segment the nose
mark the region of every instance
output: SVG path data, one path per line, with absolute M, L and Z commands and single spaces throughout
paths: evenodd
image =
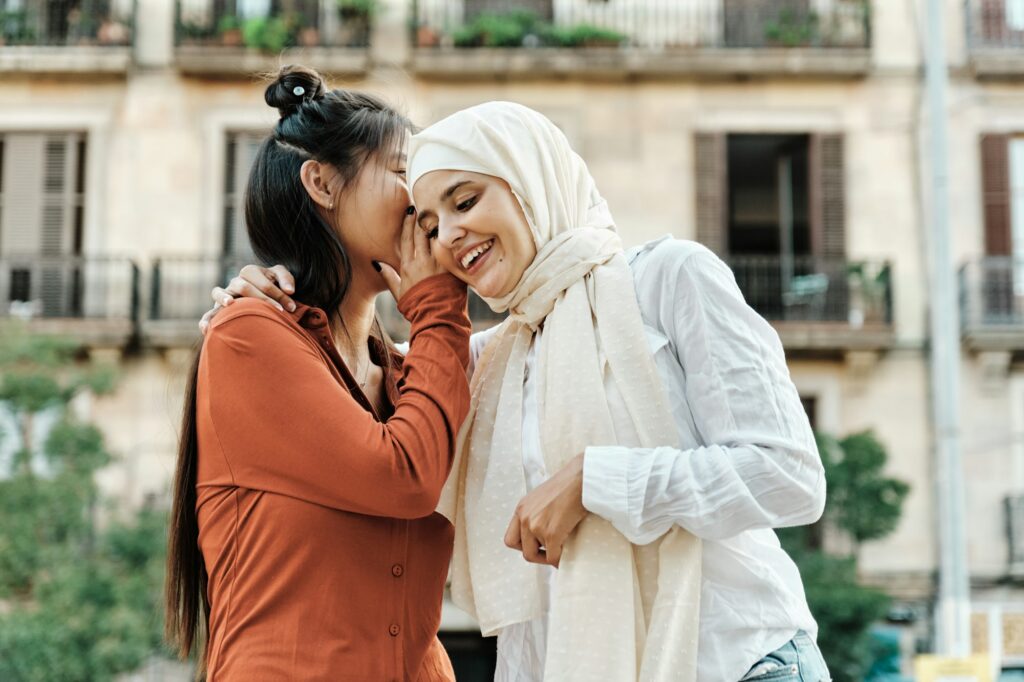
M 437 223 L 438 234 L 437 239 L 439 244 L 446 249 L 455 249 L 466 235 L 466 231 L 457 220 L 442 219 Z

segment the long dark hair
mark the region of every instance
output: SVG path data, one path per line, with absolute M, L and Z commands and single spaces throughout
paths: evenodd
M 346 251 L 334 228 L 325 220 L 300 181 L 300 168 L 309 158 L 335 167 L 346 186 L 355 179 L 372 156 L 396 149 L 412 123 L 378 98 L 367 94 L 343 90 L 328 90 L 319 74 L 302 66 L 285 66 L 264 91 L 267 104 L 278 109 L 281 118 L 256 152 L 245 194 L 245 218 L 251 246 L 260 262 L 284 264 L 296 278 L 296 299 L 325 311 L 332 325 L 339 324 L 338 309 L 346 293 L 352 271 Z M 198 542 L 196 483 L 198 460 L 198 439 L 196 421 L 197 382 L 200 358 L 197 352 L 191 369 L 185 397 L 168 540 L 165 629 L 167 637 L 184 659 L 198 646 L 200 653 L 199 675 L 205 671 L 210 606 L 207 591 L 208 576 Z M 385 348 L 388 374 L 393 347 L 377 321 L 374 334 Z

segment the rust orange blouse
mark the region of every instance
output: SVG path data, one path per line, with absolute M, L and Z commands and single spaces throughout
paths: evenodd
M 208 592 L 211 604 L 208 669 L 209 682 L 263 680 L 454 681 L 450 661 L 436 637 L 453 536 L 451 524 L 433 511 L 450 468 L 455 435 L 470 406 L 466 372 L 470 331 L 464 286 L 446 274 L 420 282 L 404 296 L 398 307 L 411 321 L 411 348 L 390 379 L 387 414 L 377 417 L 337 353 L 323 310 L 302 306 L 290 315 L 255 299 L 239 300 L 216 317 L 204 341 L 199 372 L 197 415 L 199 454 L 197 481 L 199 542 L 209 576 Z M 377 345 L 375 361 L 388 351 Z

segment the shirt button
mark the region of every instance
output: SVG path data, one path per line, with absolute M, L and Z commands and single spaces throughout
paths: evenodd
M 395 577 L 399 577 L 403 575 L 404 569 L 401 564 L 395 564 L 392 568 L 392 573 Z
M 396 624 L 392 624 L 389 628 L 389 632 L 391 636 L 398 636 L 400 632 L 400 626 Z

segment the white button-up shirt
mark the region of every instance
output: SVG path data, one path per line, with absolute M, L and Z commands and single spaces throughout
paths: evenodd
M 801 629 L 816 637 L 817 627 L 807 605 L 798 569 L 781 547 L 772 528 L 809 524 L 821 517 L 825 495 L 824 472 L 808 420 L 787 369 L 782 346 L 774 329 L 745 303 L 728 266 L 698 243 L 664 237 L 627 253 L 650 348 L 666 389 L 682 448 L 587 447 L 584 459 L 583 503 L 589 511 L 604 517 L 634 544 L 651 543 L 677 524 L 704 540 L 697 679 L 703 682 L 736 682 L 760 659 L 786 643 Z M 503 629 L 499 634 L 496 682 L 542 682 L 547 616 Z M 524 471 L 529 489 L 548 479 L 539 438 L 535 341 L 527 361 L 523 408 Z M 475 360 L 494 331 L 474 334 L 470 356 Z M 618 418 L 626 417 L 620 397 L 609 391 L 610 406 Z M 551 579 L 544 603 L 556 598 Z

